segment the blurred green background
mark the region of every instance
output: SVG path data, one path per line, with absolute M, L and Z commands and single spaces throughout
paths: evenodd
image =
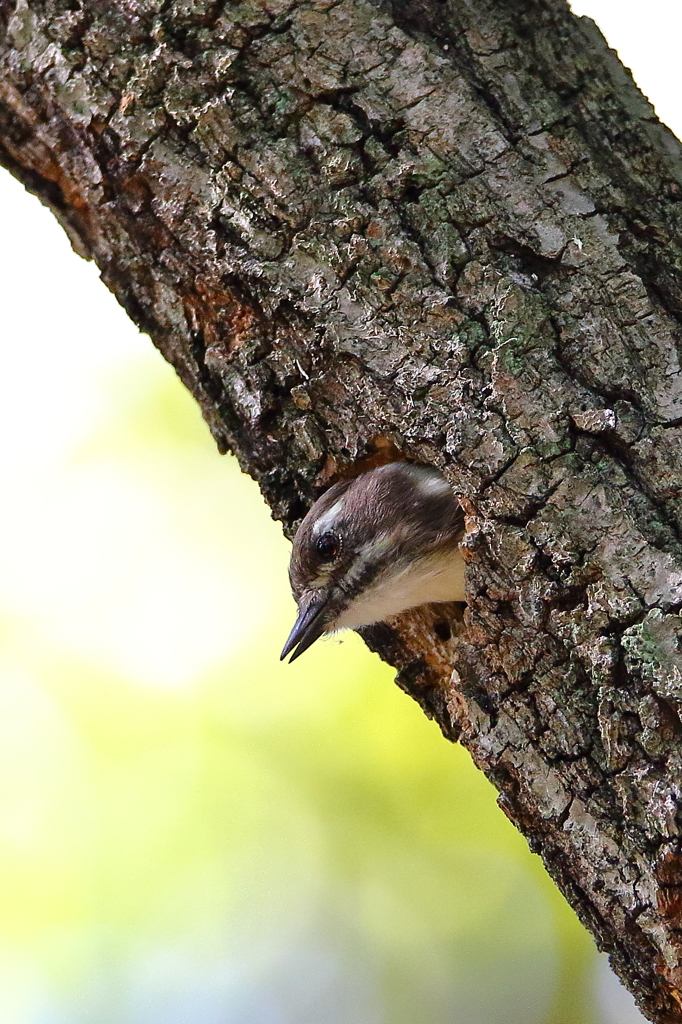
M 3 367 L 0 395 L 2 502 L 0 506 L 0 1021 L 4 1024 L 577 1024 L 631 1024 L 642 1019 L 522 839 L 496 807 L 494 792 L 460 747 L 452 747 L 392 681 L 392 674 L 352 634 L 318 644 L 292 667 L 277 660 L 294 612 L 287 584 L 288 545 L 254 487 L 231 458 L 219 457 L 194 404 L 147 339 L 138 334 L 97 278 L 96 269 L 76 258 L 51 215 L 4 172 L 0 179 L 2 220 L 0 333 Z

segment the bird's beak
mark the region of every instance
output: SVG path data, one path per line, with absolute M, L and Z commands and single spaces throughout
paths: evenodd
M 326 623 L 324 612 L 328 602 L 328 593 L 318 592 L 308 599 L 304 599 L 299 609 L 299 614 L 281 653 L 280 660 L 284 660 L 290 652 L 294 651 L 290 659 L 290 664 L 309 648 L 324 632 Z

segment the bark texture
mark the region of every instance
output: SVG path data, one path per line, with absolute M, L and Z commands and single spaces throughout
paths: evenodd
M 234 450 L 290 533 L 315 496 L 337 477 L 395 457 L 436 464 L 449 476 L 467 511 L 468 608 L 425 609 L 366 632 L 369 643 L 400 669 L 399 680 L 452 739 L 460 738 L 500 791 L 500 800 L 652 1021 L 682 1021 L 682 619 L 682 379 L 679 360 L 682 313 L 682 151 L 591 22 L 573 17 L 564 0 L 35 0 L 0 0 L 0 159 L 54 210 L 80 253 L 97 261 L 105 281 L 194 392 L 220 448 Z

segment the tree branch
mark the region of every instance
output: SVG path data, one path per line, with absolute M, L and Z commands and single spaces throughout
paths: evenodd
M 682 852 L 680 843 L 682 644 L 682 389 L 679 360 L 682 307 L 682 163 L 679 143 L 658 120 L 592 22 L 572 16 L 564 0 L 384 0 L 165 1 L 1 0 L 0 160 L 55 211 L 79 253 L 98 261 L 103 279 L 192 390 L 221 450 L 233 449 L 290 534 L 311 502 L 335 478 L 399 456 L 437 465 L 449 476 L 468 514 L 468 610 L 424 608 L 366 632 L 369 643 L 401 670 L 398 679 L 452 739 L 459 737 L 500 791 L 500 800 L 652 1021 L 682 1021 Z

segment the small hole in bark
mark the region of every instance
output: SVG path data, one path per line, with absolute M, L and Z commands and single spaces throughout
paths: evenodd
M 404 198 L 406 202 L 411 202 L 415 203 L 419 202 L 422 189 L 413 184 L 408 184 L 404 190 Z
M 440 620 L 435 622 L 433 627 L 436 635 L 442 642 L 446 642 L 450 640 L 452 636 L 450 625 L 445 621 Z

